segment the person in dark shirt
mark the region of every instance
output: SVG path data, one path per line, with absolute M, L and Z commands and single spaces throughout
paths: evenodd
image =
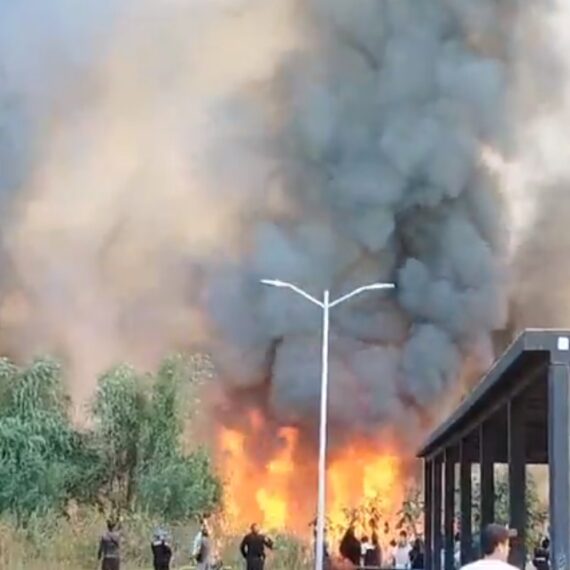
M 548 538 L 546 538 L 542 541 L 541 545 L 534 550 L 533 564 L 537 570 L 549 570 L 549 556 L 550 542 Z
M 365 557 L 365 565 L 370 566 L 375 566 L 380 567 L 382 564 L 382 551 L 378 534 L 377 529 L 377 523 L 374 519 L 370 519 L 369 523 L 371 530 L 371 539 L 372 549 L 367 552 L 367 557 Z
M 420 570 L 424 568 L 424 549 L 422 540 L 417 537 L 413 543 L 412 548 L 409 555 L 410 561 L 410 567 L 415 570 Z
M 157 531 L 154 536 L 151 546 L 153 557 L 154 570 L 169 570 L 172 556 L 172 551 L 170 546 L 168 545 L 165 533 Z
M 361 552 L 361 542 L 356 538 L 354 526 L 350 526 L 347 530 L 342 539 L 339 548 L 341 556 L 356 566 L 360 566 Z
M 115 523 L 109 520 L 107 523 L 107 532 L 101 536 L 98 553 L 98 558 L 101 562 L 101 570 L 120 570 L 120 539 L 119 535 L 115 530 Z
M 247 534 L 243 539 L 240 546 L 240 551 L 246 562 L 246 570 L 263 570 L 266 556 L 265 552 L 265 548 L 273 549 L 273 542 L 267 537 L 260 532 L 257 524 L 252 524 L 250 533 Z

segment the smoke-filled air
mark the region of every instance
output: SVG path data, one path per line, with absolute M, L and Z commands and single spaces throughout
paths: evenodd
M 569 324 L 556 307 L 570 295 L 566 270 L 569 158 L 565 119 L 570 119 L 570 5 L 562 0 L 129 0 L 52 1 L 26 0 L 4 4 L 0 21 L 0 349 L 20 360 L 45 351 L 61 356 L 68 365 L 71 391 L 79 407 L 92 395 L 98 374 L 120 359 L 148 368 L 173 349 L 209 352 L 216 366 L 216 380 L 206 389 L 221 460 L 236 481 L 227 496 L 240 523 L 264 512 L 266 524 L 304 526 L 315 512 L 306 480 L 315 476 L 316 429 L 320 390 L 321 312 L 289 291 L 262 287 L 261 277 L 291 281 L 319 298 L 327 287 L 335 297 L 373 281 L 395 281 L 395 291 L 372 291 L 335 308 L 331 317 L 329 489 L 332 513 L 355 496 L 393 489 L 419 439 L 494 359 L 494 333 L 521 327 Z M 259 489 L 244 505 L 245 485 Z

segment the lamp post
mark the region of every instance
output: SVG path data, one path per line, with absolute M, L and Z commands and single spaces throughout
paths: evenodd
M 394 289 L 395 283 L 375 283 L 360 287 L 330 302 L 330 293 L 328 289 L 324 291 L 322 302 L 298 287 L 290 283 L 278 280 L 262 279 L 261 283 L 270 286 L 289 289 L 321 308 L 323 312 L 322 342 L 321 385 L 320 416 L 319 446 L 318 481 L 317 527 L 316 548 L 316 559 L 315 570 L 323 570 L 324 552 L 325 505 L 326 497 L 326 459 L 327 437 L 328 387 L 328 360 L 329 338 L 329 315 L 331 309 L 352 298 L 364 292 L 373 290 Z

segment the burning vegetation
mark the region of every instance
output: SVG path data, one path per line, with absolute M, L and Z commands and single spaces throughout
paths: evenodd
M 226 483 L 225 516 L 228 527 L 237 531 L 248 527 L 255 520 L 268 530 L 287 532 L 306 537 L 315 515 L 317 469 L 316 454 L 311 441 L 298 427 L 278 427 L 276 438 L 267 429 L 267 424 L 259 411 L 252 411 L 239 429 L 221 428 L 218 435 L 219 460 Z M 334 450 L 329 458 L 327 483 L 328 491 L 327 523 L 329 535 L 335 542 L 351 523 L 364 529 L 372 519 L 380 527 L 386 525 L 394 529 L 400 520 L 409 474 L 409 465 L 391 443 L 362 438 Z M 269 444 L 272 451 L 267 455 L 262 449 Z

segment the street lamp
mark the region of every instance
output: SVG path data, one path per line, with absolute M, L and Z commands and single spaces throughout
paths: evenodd
M 329 310 L 364 292 L 373 290 L 394 289 L 395 283 L 374 283 L 360 287 L 330 302 L 330 293 L 328 289 L 324 291 L 322 302 L 298 287 L 290 283 L 278 280 L 262 279 L 261 283 L 270 286 L 289 289 L 303 297 L 323 310 L 322 361 L 320 415 L 319 446 L 318 486 L 317 525 L 315 570 L 323 570 L 326 485 L 326 457 L 327 435 L 328 387 L 328 359 L 329 337 Z

